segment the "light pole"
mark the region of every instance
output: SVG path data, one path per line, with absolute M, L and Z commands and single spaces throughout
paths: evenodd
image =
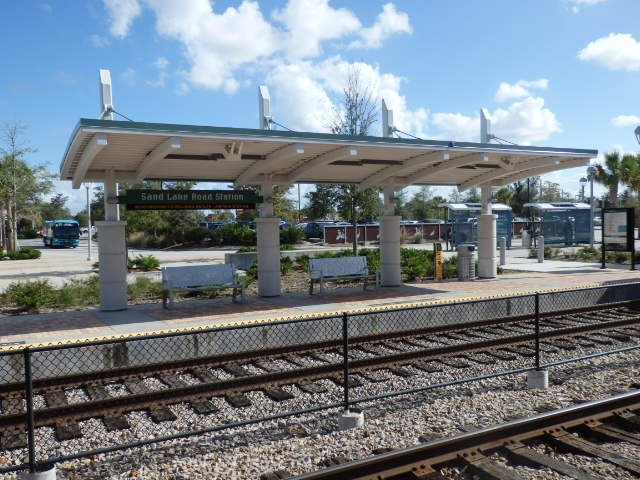
M 589 166 L 587 169 L 587 177 L 590 183 L 590 244 L 593 248 L 594 242 L 594 221 L 595 207 L 593 191 L 593 185 L 596 172 L 596 168 L 593 166 Z
M 581 177 L 579 181 L 581 189 L 580 190 L 580 199 L 583 203 L 585 200 L 585 187 L 588 181 L 588 179 L 584 177 Z
M 87 219 L 88 227 L 87 233 L 88 237 L 87 241 L 88 247 L 88 252 L 87 261 L 91 261 L 92 259 L 91 251 L 92 247 L 92 240 L 91 209 L 89 190 L 90 190 L 91 184 L 85 184 L 86 190 L 86 197 L 87 209 L 88 221 Z
M 636 138 L 639 144 L 640 142 L 640 126 L 639 126 L 637 127 L 636 128 L 634 132 L 636 137 Z

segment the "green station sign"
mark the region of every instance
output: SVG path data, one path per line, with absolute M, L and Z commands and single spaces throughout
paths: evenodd
M 254 209 L 258 203 L 263 203 L 263 198 L 248 191 L 218 190 L 128 190 L 126 194 L 118 197 L 118 203 L 126 205 L 127 210 L 173 210 L 218 209 Z

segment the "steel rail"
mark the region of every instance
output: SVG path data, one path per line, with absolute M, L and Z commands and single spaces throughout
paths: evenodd
M 640 389 L 610 397 L 560 409 L 463 434 L 437 440 L 420 445 L 386 453 L 290 478 L 292 480 L 382 480 L 389 478 L 399 478 L 403 475 L 414 473 L 417 479 L 421 473 L 433 471 L 434 466 L 455 460 L 461 457 L 473 458 L 478 452 L 494 449 L 515 442 L 527 440 L 583 424 L 588 420 L 600 420 L 611 416 L 619 411 L 640 409 Z
M 151 406 L 169 405 L 186 401 L 201 400 L 230 393 L 255 390 L 269 386 L 284 385 L 339 376 L 343 369 L 342 361 L 318 366 L 264 373 L 259 375 L 250 375 L 211 382 L 206 382 L 174 388 L 116 397 L 93 401 L 39 409 L 35 411 L 35 427 L 49 425 L 62 421 L 78 421 L 109 415 L 117 415 L 132 411 L 145 409 Z M 480 351 L 495 347 L 526 343 L 534 339 L 536 334 L 519 335 L 446 346 L 400 352 L 388 355 L 349 360 L 350 372 L 364 371 L 416 361 L 436 360 L 446 355 Z M 560 337 L 627 326 L 631 324 L 637 324 L 638 320 L 634 318 L 598 324 L 557 329 L 540 333 L 540 339 Z M 15 431 L 25 427 L 25 413 L 0 415 L 0 431 Z

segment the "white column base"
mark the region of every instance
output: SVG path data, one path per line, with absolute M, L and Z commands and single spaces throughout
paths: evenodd
M 494 278 L 497 276 L 496 233 L 496 223 L 497 215 L 493 214 L 483 214 L 478 217 L 478 278 Z
M 380 242 L 381 262 L 380 266 L 381 270 L 381 286 L 393 287 L 401 285 L 400 250 L 400 216 L 383 216 L 380 220 Z
M 280 238 L 279 225 L 280 219 L 276 217 L 261 217 L 255 219 L 257 236 L 258 276 L 258 294 L 263 297 L 270 297 L 279 296 L 281 292 L 280 259 Z
M 20 478 L 23 480 L 56 480 L 57 476 L 56 475 L 56 470 L 55 466 L 50 469 L 46 471 L 40 472 L 28 473 L 24 473 Z
M 548 389 L 548 369 L 542 369 L 540 370 L 534 370 L 527 372 L 527 389 Z
M 364 416 L 363 412 L 354 412 L 348 410 L 341 412 L 338 418 L 339 430 L 344 430 L 361 427 L 364 425 Z
M 100 310 L 105 311 L 112 311 L 125 310 L 127 306 L 127 251 L 125 233 L 127 222 L 121 221 L 102 221 L 96 223 L 98 231 L 99 251 L 100 302 Z

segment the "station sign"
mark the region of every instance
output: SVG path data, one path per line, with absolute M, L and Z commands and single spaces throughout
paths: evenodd
M 220 190 L 127 190 L 126 194 L 118 197 L 118 203 L 126 205 L 127 210 L 186 210 L 209 209 L 255 209 L 257 203 L 263 203 L 263 197 L 256 195 L 252 192 L 248 191 Z

